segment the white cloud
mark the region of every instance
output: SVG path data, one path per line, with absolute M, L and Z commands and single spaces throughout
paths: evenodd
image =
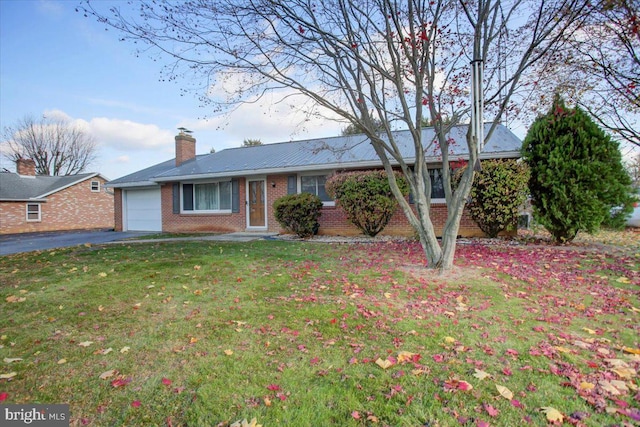
M 162 149 L 173 148 L 174 140 L 174 135 L 171 131 L 162 129 L 155 125 L 138 123 L 129 120 L 111 119 L 103 117 L 94 118 L 89 121 L 77 120 L 75 122 L 80 125 L 85 126 L 96 139 L 100 145 L 109 147 L 123 151 L 158 149 Z
M 43 113 L 43 117 L 53 120 L 70 121 L 72 121 L 72 119 L 68 114 L 63 111 L 55 109 L 51 110 L 45 110 Z
M 229 113 L 206 119 L 183 120 L 179 125 L 193 131 L 199 143 L 209 144 L 218 150 L 225 148 L 240 146 L 245 139 L 258 139 L 265 143 L 281 142 L 309 138 L 340 135 L 341 129 L 345 127 L 345 123 L 336 121 L 337 116 L 326 114 L 324 118 L 316 114 L 308 114 L 304 112 L 305 104 L 305 98 L 281 91 L 277 94 L 265 95 L 264 99 L 251 103 L 246 103 Z M 205 141 L 198 138 L 198 131 L 215 133 L 215 141 Z

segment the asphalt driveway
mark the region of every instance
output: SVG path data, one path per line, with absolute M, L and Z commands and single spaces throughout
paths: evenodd
M 86 244 L 99 244 L 148 235 L 158 233 L 154 232 L 127 232 L 105 231 L 67 231 L 65 232 L 31 233 L 23 234 L 0 235 L 0 256 L 18 253 L 74 246 Z

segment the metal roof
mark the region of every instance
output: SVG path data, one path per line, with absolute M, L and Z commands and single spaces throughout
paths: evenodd
M 15 173 L 0 173 L 0 201 L 25 201 L 42 199 L 51 194 L 80 182 L 99 175 L 98 173 L 91 173 L 62 176 L 22 176 Z
M 363 135 L 354 135 L 287 142 L 226 149 L 214 153 L 198 156 L 175 168 L 175 161 L 171 160 L 110 182 L 108 186 L 115 187 L 139 186 L 162 182 L 183 180 L 240 176 L 251 174 L 288 173 L 327 169 L 341 169 L 371 167 L 380 167 L 381 163 L 367 137 Z M 498 125 L 490 139 L 485 145 L 480 158 L 507 157 L 518 157 L 522 142 L 506 127 Z M 453 128 L 449 134 L 450 143 L 449 154 L 452 159 L 463 158 L 467 156 L 466 134 L 468 125 L 461 125 Z M 394 140 L 399 147 L 406 161 L 411 163 L 414 157 L 413 142 L 409 131 L 395 131 Z M 440 154 L 439 147 L 434 143 L 435 133 L 433 128 L 425 128 L 422 137 L 428 162 L 438 162 Z M 490 125 L 486 125 L 487 132 Z

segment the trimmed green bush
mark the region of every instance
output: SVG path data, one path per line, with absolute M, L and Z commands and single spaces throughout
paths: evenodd
M 528 190 L 529 169 L 525 163 L 510 159 L 503 160 L 497 159 L 481 161 L 481 170 L 476 172 L 470 195 L 470 202 L 467 207 L 473 219 L 481 230 L 490 237 L 496 237 L 502 230 L 511 230 L 516 229 L 519 209 L 526 199 Z M 457 182 L 465 168 L 457 170 L 455 177 Z
M 366 235 L 374 237 L 385 228 L 398 206 L 397 201 L 391 191 L 386 171 L 381 170 L 375 171 L 350 172 L 335 174 L 328 178 L 325 187 L 328 195 L 336 200 L 347 216 L 348 220 Z M 408 195 L 408 184 L 402 175 L 397 172 L 396 179 L 403 195 Z
M 318 196 L 306 193 L 288 195 L 277 199 L 274 203 L 274 214 L 276 219 L 283 228 L 303 238 L 307 238 L 316 234 L 319 228 L 318 218 L 320 217 L 323 204 L 321 200 Z
M 547 229 L 559 244 L 573 240 L 579 231 L 593 232 L 608 221 L 617 222 L 620 218 L 612 218 L 611 213 L 617 207 L 622 207 L 622 219 L 631 209 L 631 179 L 623 167 L 618 146 L 581 108 L 567 108 L 560 97 L 556 96 L 550 110 L 546 115 L 538 117 L 532 125 L 523 143 L 523 157 L 531 169 L 529 187 L 531 192 L 534 218 Z

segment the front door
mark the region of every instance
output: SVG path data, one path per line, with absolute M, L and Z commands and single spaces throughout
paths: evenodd
M 249 227 L 266 227 L 265 214 L 265 193 L 264 188 L 265 184 L 265 180 L 258 180 L 256 181 L 249 181 L 249 200 L 248 204 L 249 210 Z

